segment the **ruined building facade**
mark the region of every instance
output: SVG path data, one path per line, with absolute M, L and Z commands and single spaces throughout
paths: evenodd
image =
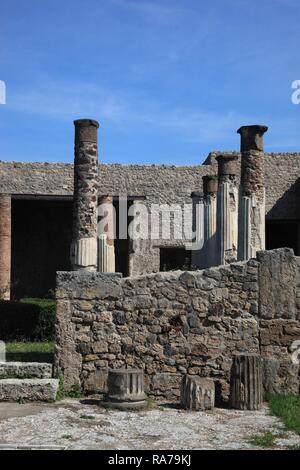
M 86 391 L 105 392 L 108 370 L 112 368 L 142 368 L 145 373 L 146 390 L 153 395 L 168 398 L 178 397 L 181 379 L 186 373 L 214 379 L 217 399 L 223 402 L 228 400 L 232 359 L 237 354 L 260 354 L 263 365 L 263 384 L 266 392 L 299 394 L 300 292 L 299 222 L 299 154 L 265 154 L 263 144 L 264 126 L 243 126 L 238 131 L 241 136 L 241 152 L 214 152 L 200 167 L 189 167 L 98 165 L 98 122 L 88 119 L 75 121 L 75 165 L 1 163 L 0 228 L 0 285 L 2 297 L 33 295 L 43 295 L 56 286 L 56 331 L 55 372 L 63 375 L 66 391 L 79 386 Z M 148 212 L 164 214 L 171 205 L 173 212 L 170 230 L 174 236 L 164 236 L 164 224 L 155 223 L 156 237 L 125 237 L 121 214 L 127 213 L 125 232 L 138 213 L 140 217 L 139 230 L 147 232 L 149 223 Z M 183 230 L 176 214 L 178 208 L 184 211 L 189 208 Z M 193 233 L 192 228 L 201 242 L 197 250 L 193 249 Z
M 265 129 L 252 127 L 252 141 L 244 127 L 240 129 L 242 146 L 241 152 L 212 152 L 201 166 L 132 165 L 101 164 L 101 146 L 99 150 L 99 166 L 93 153 L 93 141 L 98 131 L 97 126 L 92 124 L 87 132 L 95 133 L 84 138 L 85 127 L 78 120 L 77 131 L 77 171 L 80 171 L 80 157 L 82 145 L 90 148 L 92 171 L 97 173 L 97 183 L 91 191 L 95 197 L 94 205 L 102 201 L 113 204 L 116 210 L 116 230 L 117 238 L 113 241 L 98 233 L 97 260 L 91 260 L 98 271 L 106 270 L 98 264 L 100 259 L 107 264 L 114 257 L 115 271 L 127 276 L 184 268 L 213 266 L 234 260 L 248 259 L 255 255 L 256 247 L 270 249 L 284 246 L 292 248 L 296 255 L 300 254 L 299 224 L 300 220 L 299 194 L 300 153 L 288 154 L 264 153 L 259 136 Z M 11 292 L 11 298 L 48 295 L 50 290 L 55 288 L 56 271 L 68 271 L 74 268 L 70 255 L 70 246 L 77 250 L 84 250 L 90 236 L 85 236 L 76 248 L 72 241 L 73 225 L 74 164 L 0 162 L 0 290 Z M 179 238 L 174 237 L 174 217 L 170 238 L 163 238 L 160 233 L 154 240 L 131 240 L 118 237 L 119 212 L 121 207 L 131 207 L 133 211 L 137 210 L 140 203 L 149 207 L 154 205 L 195 205 L 195 199 L 203 205 L 206 249 L 196 252 L 188 250 L 186 232 Z M 255 220 L 250 223 L 251 211 L 255 206 Z M 237 232 L 245 234 L 238 241 Z M 85 162 L 81 165 L 84 176 Z M 90 230 L 95 236 L 95 226 Z

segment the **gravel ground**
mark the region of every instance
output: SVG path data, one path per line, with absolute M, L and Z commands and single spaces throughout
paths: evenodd
M 270 415 L 267 406 L 258 412 L 217 409 L 212 413 L 198 412 L 189 412 L 162 405 L 151 410 L 134 412 L 107 410 L 94 404 L 87 404 L 78 400 L 69 399 L 52 405 L 16 405 L 2 403 L 0 407 L 0 448 L 14 448 L 81 449 L 137 450 L 138 449 L 163 450 L 169 449 L 178 450 L 201 449 L 253 449 L 258 448 L 248 442 L 250 437 L 266 431 L 273 431 L 278 437 L 275 441 L 275 449 L 286 449 L 300 444 L 300 436 L 293 433 L 284 431 L 280 420 Z

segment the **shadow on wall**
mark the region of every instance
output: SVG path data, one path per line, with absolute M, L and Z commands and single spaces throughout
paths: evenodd
M 288 190 L 279 198 L 274 206 L 267 212 L 266 217 L 267 221 L 271 219 L 299 219 L 299 211 L 300 189 L 300 178 L 298 178 L 292 186 L 290 186 Z

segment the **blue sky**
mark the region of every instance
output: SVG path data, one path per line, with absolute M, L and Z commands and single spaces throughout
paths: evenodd
M 300 42 L 300 0 L 140 0 L 2 0 L 0 12 L 0 79 L 5 81 L 7 89 L 7 105 L 0 105 L 0 160 L 73 162 L 73 119 L 86 117 L 100 121 L 99 139 L 99 160 L 108 163 L 186 164 L 192 165 L 201 163 L 210 150 L 239 150 L 239 137 L 235 130 L 243 124 L 266 124 L 270 128 L 265 137 L 265 151 L 300 151 L 300 107 L 291 103 L 291 82 L 300 78 L 299 46 Z

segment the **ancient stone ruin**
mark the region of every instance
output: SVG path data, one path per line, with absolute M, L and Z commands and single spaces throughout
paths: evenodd
M 106 392 L 108 370 L 122 368 L 139 368 L 145 371 L 146 390 L 158 398 L 178 399 L 183 376 L 195 377 L 196 382 L 186 378 L 183 400 L 189 408 L 205 408 L 204 402 L 197 403 L 196 396 L 202 396 L 202 386 L 196 379 L 200 377 L 213 380 L 216 388 L 216 401 L 223 402 L 231 400 L 232 407 L 258 410 L 262 401 L 262 390 L 278 393 L 299 393 L 299 366 L 291 361 L 290 347 L 300 334 L 299 315 L 299 262 L 292 249 L 284 248 L 265 252 L 265 234 L 264 217 L 265 205 L 263 133 L 268 129 L 264 126 L 249 126 L 238 129 L 241 136 L 241 169 L 240 182 L 238 175 L 238 156 L 228 153 L 219 154 L 216 158 L 218 165 L 218 186 L 214 174 L 204 177 L 204 195 L 192 192 L 194 215 L 204 205 L 203 217 L 199 223 L 204 225 L 204 246 L 193 253 L 193 261 L 205 270 L 163 272 L 125 277 L 118 273 L 88 272 L 84 268 L 75 272 L 57 272 L 57 341 L 56 368 L 64 373 L 66 388 L 81 385 L 85 390 Z M 75 192 L 77 187 L 77 163 L 75 157 Z M 77 209 L 74 204 L 75 220 Z
M 143 385 L 132 375 L 135 369 L 144 372 L 145 391 L 157 398 L 180 401 L 180 391 L 185 390 L 181 399 L 187 409 L 213 409 L 212 396 L 217 404 L 228 403 L 239 409 L 259 409 L 265 392 L 299 394 L 299 362 L 292 357 L 295 341 L 300 340 L 300 306 L 299 193 L 300 155 L 264 154 L 263 135 L 267 130 L 266 126 L 243 126 L 238 131 L 241 137 L 241 152 L 214 152 L 200 167 L 130 167 L 98 165 L 97 122 L 93 120 L 76 120 L 75 125 L 75 165 L 0 164 L 2 192 L 0 196 L 0 286 L 6 298 L 19 295 L 25 287 L 14 287 L 14 278 L 23 276 L 18 236 L 22 211 L 31 206 L 36 217 L 43 210 L 56 217 L 52 231 L 58 230 L 64 243 L 56 242 L 51 268 L 35 286 L 39 292 L 52 286 L 51 275 L 55 274 L 57 308 L 55 374 L 63 374 L 66 391 L 79 386 L 85 391 L 106 394 L 109 402 L 109 372 L 113 370 L 120 381 L 119 402 L 129 400 L 134 388 L 131 381 L 129 396 L 124 392 L 130 376 L 139 386 L 139 395 L 143 396 Z M 154 213 L 165 212 L 159 204 L 172 205 L 171 237 L 161 235 L 164 225 L 153 225 L 159 234 L 155 237 L 127 237 L 127 228 L 142 234 L 149 226 L 148 209 L 155 207 Z M 188 204 L 188 235 L 176 238 L 180 220 L 175 214 Z M 125 226 L 126 237 L 121 235 L 124 210 L 130 214 Z M 35 226 L 28 224 L 28 251 Z M 23 177 L 24 172 L 33 177 L 30 188 Z M 11 261 L 9 253 L 12 236 L 15 243 Z M 28 278 L 32 285 L 33 274 L 29 271 Z M 133 225 L 137 213 L 139 223 Z M 194 237 L 199 244 L 195 250 Z

